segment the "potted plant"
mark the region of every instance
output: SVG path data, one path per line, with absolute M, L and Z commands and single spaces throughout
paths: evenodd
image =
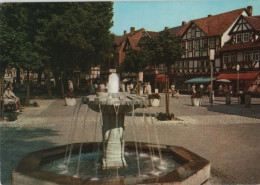
M 76 94 L 71 91 L 67 92 L 65 95 L 64 93 L 65 105 L 70 106 L 75 106 L 76 104 Z
M 200 93 L 193 93 L 191 97 L 191 101 L 193 106 L 200 106 L 202 103 L 202 94 Z
M 160 100 L 161 96 L 157 93 L 153 93 L 155 94 L 149 94 L 148 97 L 150 106 L 154 107 L 158 107 L 160 104 Z

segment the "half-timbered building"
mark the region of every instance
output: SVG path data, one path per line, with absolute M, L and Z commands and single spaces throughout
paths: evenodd
M 238 80 L 240 81 L 240 87 L 239 85 L 240 90 L 247 90 L 252 85 L 254 85 L 253 89 L 257 88 L 260 83 L 259 77 L 260 65 L 260 18 L 251 16 L 245 16 L 241 15 L 232 28 L 229 33 L 230 39 L 220 50 L 219 54 L 222 60 L 223 66 L 223 70 L 221 74 L 216 78 L 220 79 L 223 78 L 235 81 Z M 235 86 L 236 84 L 234 81 L 233 85 Z
M 216 54 L 220 51 L 220 49 L 226 42 L 230 40 L 231 35 L 230 37 L 229 33 L 235 22 L 239 19 L 241 15 L 248 16 L 252 11 L 252 7 L 248 7 L 231 11 L 216 15 L 209 15 L 206 17 L 190 21 L 186 24 L 185 28 L 181 29 L 178 33 L 182 38 L 182 44 L 186 51 L 185 55 L 182 56 L 182 60 L 178 61 L 174 67 L 173 65 L 173 70 L 177 75 L 176 80 L 177 78 L 176 84 L 178 88 L 187 88 L 183 82 L 190 79 L 198 77 L 210 77 L 211 70 L 210 69 L 210 62 L 209 58 L 210 50 L 214 50 Z M 215 77 L 220 73 L 222 68 L 221 59 L 217 54 L 213 63 L 213 73 Z

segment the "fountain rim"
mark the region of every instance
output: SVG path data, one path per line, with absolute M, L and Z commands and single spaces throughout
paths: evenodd
M 71 185 L 72 184 L 77 184 L 81 185 L 86 184 L 96 184 L 99 182 L 102 184 L 110 184 L 113 182 L 119 184 L 124 184 L 124 180 L 131 179 L 137 179 L 139 177 L 124 178 L 104 180 L 105 179 L 94 181 L 88 180 L 84 180 L 80 178 L 73 177 L 40 170 L 39 168 L 41 164 L 44 160 L 47 160 L 59 155 L 65 154 L 67 145 L 63 145 L 55 147 L 37 151 L 27 154 L 20 162 L 17 167 L 12 174 L 12 181 L 14 181 L 17 175 L 28 176 L 32 178 L 37 179 L 48 181 L 58 184 L 68 184 L 69 181 Z M 177 162 L 181 164 L 177 169 L 163 176 L 145 178 L 141 184 L 162 183 L 179 183 L 184 181 L 198 172 L 203 170 L 210 171 L 210 162 L 194 153 L 182 147 L 178 146 L 164 145 L 159 145 L 163 152 L 167 151 L 170 152 L 175 158 Z M 93 147 L 97 146 L 98 144 L 102 145 L 102 142 L 85 142 L 87 143 L 72 143 L 74 151 L 78 151 L 81 144 L 87 147 L 88 152 L 93 152 Z M 129 141 L 125 143 L 126 148 L 135 148 L 135 142 Z M 143 147 L 152 147 L 157 148 L 156 144 L 141 143 Z M 191 170 L 190 174 L 180 174 L 181 168 Z M 206 176 L 203 182 L 209 178 L 207 174 Z

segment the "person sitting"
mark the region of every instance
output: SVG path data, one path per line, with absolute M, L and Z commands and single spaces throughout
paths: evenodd
M 4 100 L 4 104 L 8 105 L 10 103 L 15 103 L 16 105 L 17 112 L 20 112 L 22 108 L 20 101 L 20 100 L 21 99 L 16 96 L 15 95 L 12 91 L 10 86 L 8 86 L 5 91 L 3 95 Z

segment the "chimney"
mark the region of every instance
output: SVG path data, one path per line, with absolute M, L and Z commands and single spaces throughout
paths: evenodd
M 124 30 L 124 36 L 128 33 L 126 32 L 128 31 Z
M 187 24 L 186 21 L 182 21 L 182 26 L 183 26 Z
M 130 33 L 133 34 L 135 31 L 135 27 L 131 27 L 130 29 Z
M 208 17 L 211 17 L 213 15 L 209 14 Z
M 247 11 L 249 16 L 252 16 L 253 11 L 253 7 L 251 6 L 247 6 Z
M 169 27 L 165 27 L 165 31 L 169 29 Z

